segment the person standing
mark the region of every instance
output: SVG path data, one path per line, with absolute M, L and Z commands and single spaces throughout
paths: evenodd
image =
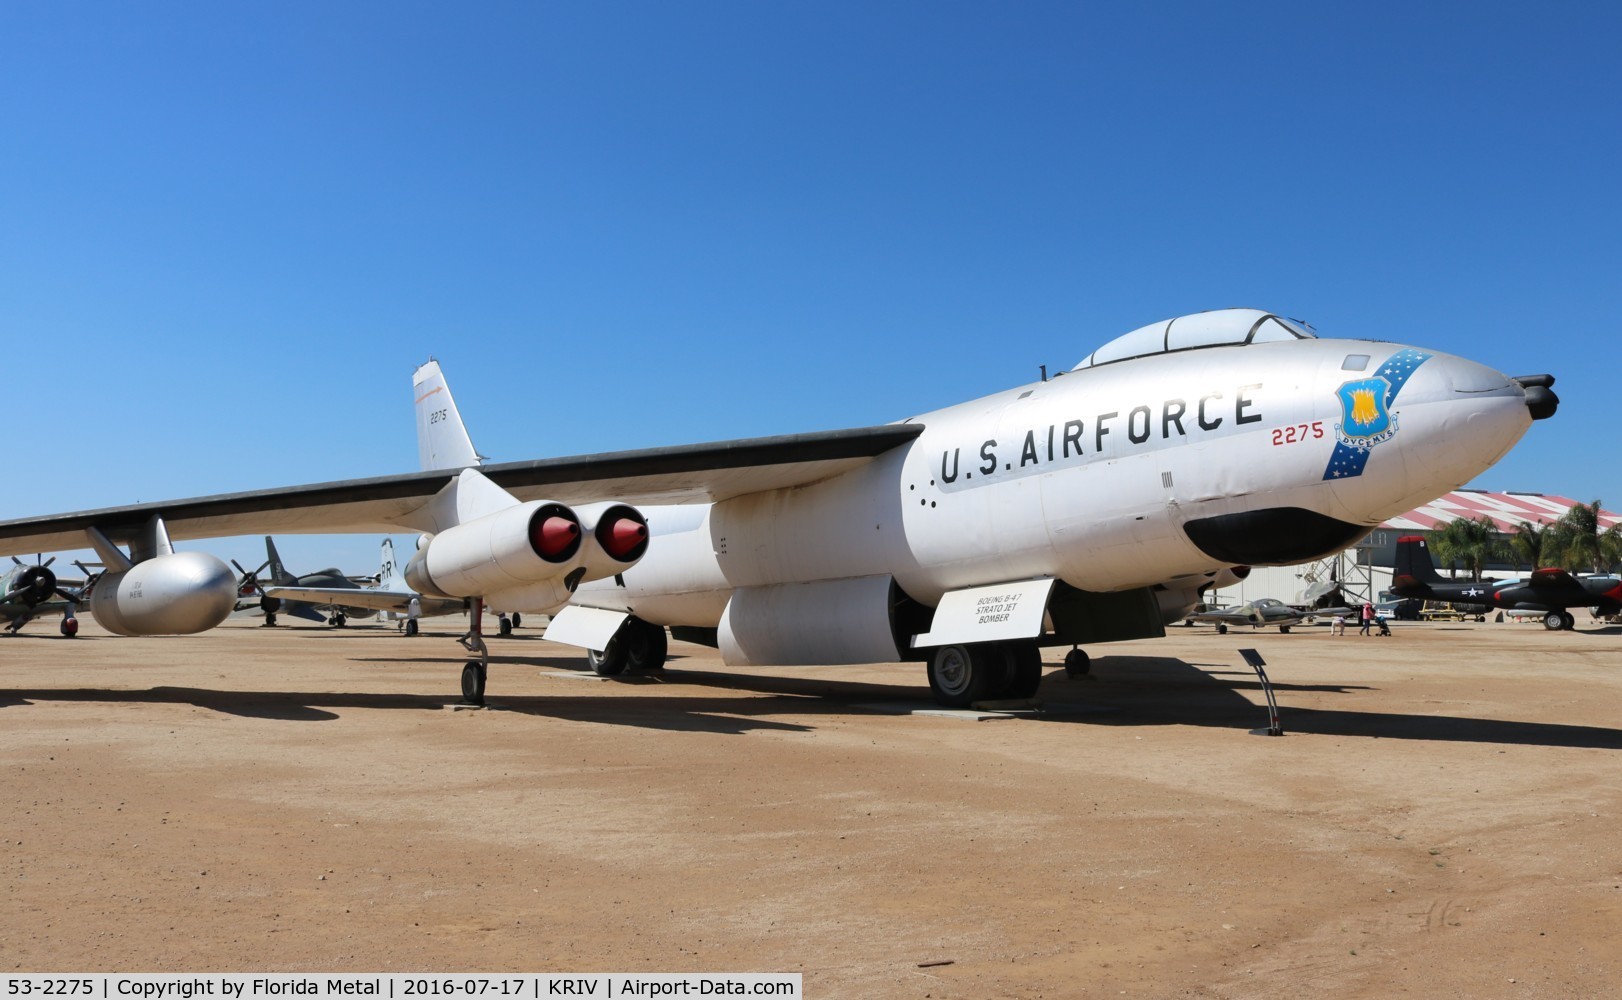
M 1372 603 L 1366 602 L 1363 606 L 1360 613 L 1360 635 L 1370 635 L 1374 617 L 1374 609 Z

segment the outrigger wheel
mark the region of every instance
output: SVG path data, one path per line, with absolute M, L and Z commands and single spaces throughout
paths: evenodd
M 1091 667 L 1089 653 L 1079 648 L 1074 648 L 1066 654 L 1064 661 L 1064 668 L 1067 676 L 1073 679 L 1089 675 Z

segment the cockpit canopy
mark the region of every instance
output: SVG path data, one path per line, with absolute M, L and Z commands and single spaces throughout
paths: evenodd
M 1225 309 L 1202 312 L 1157 322 L 1130 332 L 1105 344 L 1072 369 L 1078 370 L 1124 360 L 1158 354 L 1212 347 L 1317 338 L 1305 324 L 1256 309 Z

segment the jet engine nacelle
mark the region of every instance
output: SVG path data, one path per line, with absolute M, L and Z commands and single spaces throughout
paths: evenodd
M 578 582 L 600 579 L 623 572 L 636 564 L 647 551 L 649 534 L 646 517 L 638 510 L 625 504 L 615 503 L 577 508 L 587 532 L 581 551 L 582 564 L 586 571 Z
M 449 598 L 480 597 L 542 583 L 578 568 L 583 535 L 580 519 L 568 506 L 548 501 L 527 501 L 461 524 L 420 541 L 418 550 L 405 568 L 407 585 L 420 593 Z
M 237 579 L 230 569 L 214 556 L 199 552 L 183 552 L 154 557 L 123 571 L 103 573 L 91 588 L 89 611 L 106 630 L 121 635 L 162 635 L 199 633 L 219 625 L 231 613 L 237 600 Z

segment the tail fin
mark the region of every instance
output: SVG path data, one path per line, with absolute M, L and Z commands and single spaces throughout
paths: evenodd
M 392 543 L 392 539 L 386 538 L 381 543 L 381 557 L 377 588 L 386 591 L 397 591 L 405 589 L 403 582 L 399 576 Z
M 431 359 L 415 370 L 413 382 L 421 470 L 458 469 L 479 465 L 482 459 L 473 446 L 437 360 Z
M 284 567 L 271 536 L 265 536 L 268 564 L 272 581 L 279 586 L 287 586 L 294 585 L 298 582 Z
M 1401 536 L 1397 544 L 1394 565 L 1393 591 L 1400 593 L 1405 585 L 1429 586 L 1443 581 L 1437 572 L 1425 539 L 1420 535 Z

